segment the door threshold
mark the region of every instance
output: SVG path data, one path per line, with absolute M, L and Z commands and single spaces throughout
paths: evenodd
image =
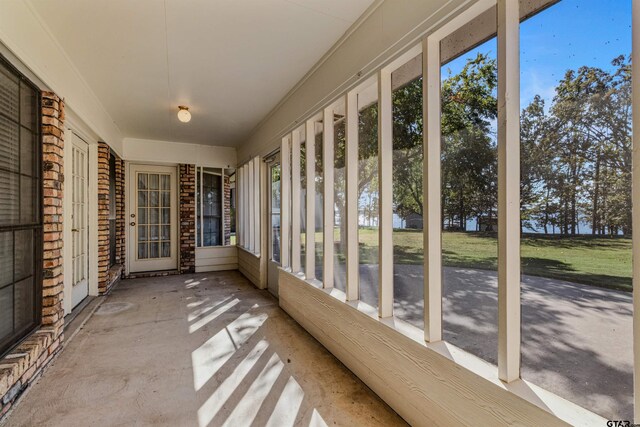
M 92 313 L 97 305 L 99 305 L 101 298 L 96 296 L 88 296 L 68 314 L 64 318 L 64 333 L 68 336 L 73 335 L 78 326 L 83 324 L 86 318 L 88 318 Z
M 177 270 L 162 270 L 160 271 L 155 271 L 141 272 L 129 273 L 126 277 L 126 279 L 149 278 L 152 277 L 159 277 L 177 275 L 181 273 Z

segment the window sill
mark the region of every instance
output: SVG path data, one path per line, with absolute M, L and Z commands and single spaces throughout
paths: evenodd
M 261 256 L 260 253 L 253 252 L 247 248 L 237 245 L 236 247 L 246 253 L 259 259 L 260 259 Z

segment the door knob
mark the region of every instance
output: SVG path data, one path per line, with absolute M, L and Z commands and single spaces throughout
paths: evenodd
M 75 228 L 72 228 L 71 231 L 74 232 L 79 232 L 79 229 Z
M 134 226 L 137 224 L 135 222 L 131 222 L 130 225 L 130 226 Z

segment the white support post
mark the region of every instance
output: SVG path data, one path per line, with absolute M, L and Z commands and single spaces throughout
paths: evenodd
M 307 280 L 315 279 L 315 122 L 312 120 L 307 120 L 306 123 L 306 227 L 306 231 L 305 276 Z
M 385 70 L 380 70 L 378 74 L 378 140 L 379 190 L 379 304 L 379 317 L 384 318 L 392 316 L 394 299 L 393 290 L 393 200 L 393 189 L 392 185 L 393 177 L 392 161 L 393 157 L 393 140 L 392 127 L 393 123 L 392 106 L 391 73 Z
M 498 88 L 498 272 L 498 366 L 500 379 L 507 383 L 520 378 L 520 213 L 520 134 L 519 113 L 520 109 L 519 22 L 519 2 L 512 0 L 497 0 Z
M 244 248 L 244 237 L 245 231 L 243 226 L 243 222 L 244 208 L 242 199 L 244 195 L 243 180 L 243 169 L 241 166 L 237 171 L 236 185 L 237 207 L 237 223 L 236 232 L 239 246 Z
M 249 171 L 248 164 L 243 165 L 244 173 L 244 193 L 243 197 L 244 209 L 244 218 L 243 220 L 245 232 L 245 249 L 250 251 L 251 233 L 249 224 L 250 214 L 249 198 L 250 188 L 250 181 L 248 171 Z
M 255 253 L 255 230 L 254 209 L 254 198 L 253 196 L 255 192 L 254 183 L 255 185 L 254 176 L 254 168 L 253 164 L 254 160 L 253 159 L 247 164 L 248 170 L 248 203 L 247 216 L 249 231 L 249 248 L 250 252 Z
M 291 220 L 292 228 L 291 250 L 292 256 L 291 264 L 293 273 L 300 273 L 301 265 L 301 223 L 300 219 L 301 207 L 301 180 L 300 173 L 301 167 L 300 163 L 301 157 L 301 140 L 300 129 L 295 129 L 292 134 L 292 176 L 291 180 L 292 194 L 292 216 Z
M 426 219 L 423 223 L 424 247 L 424 322 L 425 326 L 424 333 L 426 342 L 433 342 L 442 340 L 442 289 L 441 220 L 441 113 L 440 98 L 441 92 L 440 69 L 440 39 L 426 38 L 423 42 L 423 151 L 424 155 L 423 168 L 423 198 L 425 207 Z
M 225 205 L 225 169 L 223 166 L 221 169 L 221 189 L 222 189 L 219 200 L 221 208 L 222 217 L 221 226 L 221 237 L 220 241 L 222 246 L 226 245 L 225 244 L 225 238 L 226 226 L 225 215 L 226 215 L 224 207 Z M 204 228 L 201 225 L 202 237 L 200 241 L 203 247 L 203 238 Z M 200 217 L 203 218 L 203 210 Z M 202 187 L 200 194 L 203 195 Z M 204 203 L 201 203 L 201 207 L 203 208 Z M 197 173 L 197 167 L 196 170 L 196 177 L 198 176 Z M 196 185 L 198 181 L 196 178 Z
M 253 241 L 254 251 L 255 255 L 260 255 L 261 251 L 261 226 L 262 216 L 260 213 L 261 203 L 260 205 L 261 185 L 260 178 L 261 174 L 260 171 L 262 163 L 259 157 L 255 157 L 254 160 L 254 167 L 253 174 L 254 178 L 253 185 L 253 209 L 252 213 L 254 225 L 254 237 Z
M 632 109 L 633 116 L 632 121 L 632 231 L 632 259 L 633 264 L 632 268 L 633 302 L 634 370 L 634 417 L 636 423 L 640 423 L 640 0 L 633 0 L 632 7 Z
M 346 231 L 346 236 L 341 235 L 342 242 L 346 241 L 347 255 L 346 260 L 347 264 L 346 301 L 359 300 L 359 266 L 358 223 L 358 156 L 359 134 L 358 97 L 357 92 L 349 92 L 346 97 L 346 115 L 345 167 L 346 187 L 345 202 L 346 218 L 341 218 L 341 222 L 346 220 L 346 226 L 340 228 Z
M 323 151 L 322 155 L 323 175 L 323 217 L 324 221 L 323 226 L 323 288 L 332 288 L 334 285 L 334 191 L 334 141 L 335 137 L 334 130 L 334 112 L 332 107 L 324 108 L 323 117 Z
M 290 230 L 290 217 L 291 207 L 290 203 L 291 181 L 290 156 L 290 135 L 282 139 L 281 152 L 281 204 L 280 209 L 281 217 L 280 228 L 281 238 L 280 243 L 281 251 L 280 258 L 282 267 L 286 268 L 290 267 L 290 248 L 289 244 Z
M 240 185 L 242 185 L 242 179 L 240 176 L 242 173 L 242 168 L 237 168 L 236 171 L 236 242 L 238 246 L 242 247 L 242 231 L 238 224 L 242 224 L 242 203 L 240 200 Z

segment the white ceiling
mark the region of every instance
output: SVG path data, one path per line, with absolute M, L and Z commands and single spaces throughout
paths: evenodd
M 30 0 L 32 5 L 109 113 L 125 137 L 233 146 L 241 142 L 249 133 L 363 13 L 374 0 L 58 0 Z M 178 105 L 188 105 L 193 119 L 187 124 L 180 123 L 176 116 Z

